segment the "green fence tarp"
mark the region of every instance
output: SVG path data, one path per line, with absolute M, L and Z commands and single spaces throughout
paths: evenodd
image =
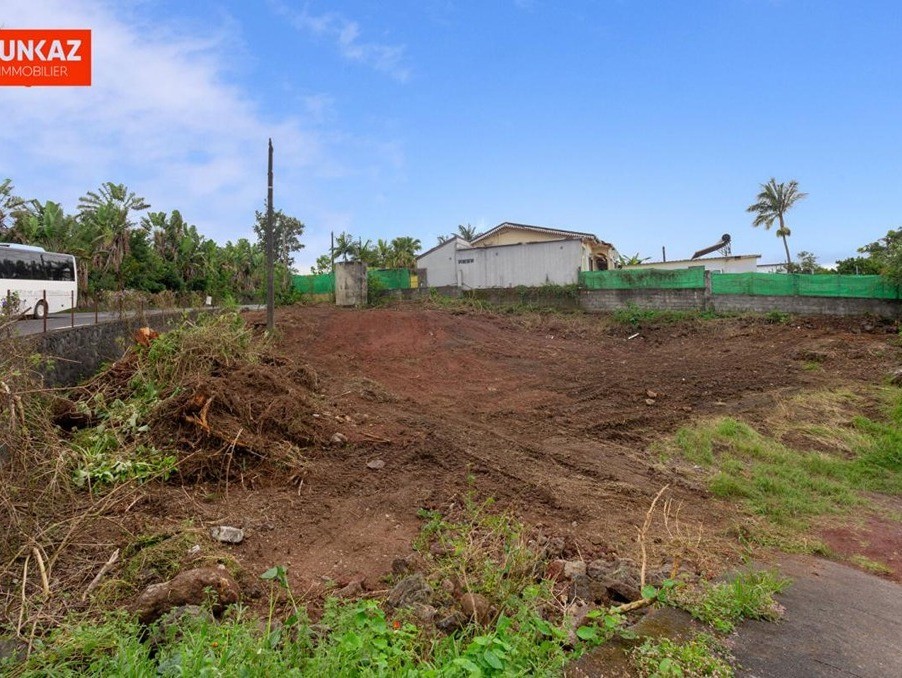
M 635 270 L 587 271 L 579 272 L 579 286 L 585 289 L 696 289 L 705 287 L 705 272 L 703 267 L 672 270 L 659 269 Z
M 334 274 L 328 273 L 329 274 L 307 275 L 294 275 L 292 281 L 294 290 L 304 294 L 316 295 L 325 294 L 331 294 L 334 290 Z
M 367 275 L 376 280 L 378 285 L 385 289 L 409 289 L 411 286 L 411 273 L 409 269 L 368 269 Z
M 747 273 L 734 274 L 712 273 L 712 294 L 735 294 L 769 296 L 807 296 L 892 299 L 900 299 L 900 287 L 889 283 L 882 276 L 872 275 L 805 274 Z

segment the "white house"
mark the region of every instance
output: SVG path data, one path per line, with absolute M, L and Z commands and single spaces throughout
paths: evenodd
M 618 255 L 613 246 L 588 233 L 555 229 L 505 222 L 468 242 L 456 236 L 417 257 L 417 268 L 425 271 L 426 284 L 431 287 L 458 286 L 464 289 L 479 289 L 554 284 L 561 285 L 576 284 L 580 270 L 602 270 L 613 267 Z
M 713 272 L 728 273 L 738 273 L 757 272 L 757 263 L 761 256 L 760 254 L 746 255 L 701 257 L 693 259 L 675 260 L 663 262 L 648 262 L 637 265 L 628 265 L 621 267 L 625 270 L 659 269 L 672 270 L 701 267 Z

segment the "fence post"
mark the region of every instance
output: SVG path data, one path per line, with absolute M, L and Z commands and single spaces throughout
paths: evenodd
M 42 293 L 43 309 L 43 333 L 47 333 L 47 318 L 49 314 L 49 308 L 47 302 L 47 294 L 45 288 Z
M 703 311 L 714 311 L 716 310 L 713 303 L 713 296 L 711 275 L 711 271 L 706 269 L 704 272 L 704 282 L 703 305 Z
M 75 318 L 75 294 L 74 290 L 70 292 L 70 298 L 71 296 L 70 302 L 71 304 L 70 309 L 71 327 L 75 326 L 74 322 Z
M 99 302 L 97 297 L 95 295 L 94 312 L 94 325 L 98 324 L 99 320 Z

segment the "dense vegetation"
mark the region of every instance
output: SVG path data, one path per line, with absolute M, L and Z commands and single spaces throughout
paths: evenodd
M 257 238 L 254 242 L 244 238 L 221 245 L 205 237 L 177 211 L 152 211 L 147 201 L 122 184 L 108 182 L 79 198 L 77 214 L 67 214 L 60 203 L 15 197 L 12 182 L 8 179 L 0 183 L 0 241 L 40 246 L 49 251 L 72 253 L 77 258 L 81 301 L 98 298 L 104 291 L 129 289 L 144 292 L 198 292 L 212 295 L 217 299 L 253 300 L 258 298 L 264 288 L 265 263 L 264 235 L 265 213 L 257 212 L 254 227 Z M 289 287 L 288 273 L 293 262 L 291 254 L 303 247 L 299 240 L 305 224 L 277 210 L 274 217 L 278 288 L 286 292 Z

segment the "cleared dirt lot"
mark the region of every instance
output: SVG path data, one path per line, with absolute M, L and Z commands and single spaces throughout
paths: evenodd
M 653 444 L 701 416 L 729 415 L 760 423 L 776 403 L 805 390 L 873 386 L 902 361 L 895 328 L 872 321 L 813 319 L 771 324 L 761 319 L 694 320 L 632 327 L 589 315 L 473 313 L 417 306 L 342 311 L 328 306 L 283 308 L 276 317 L 280 334 L 265 378 L 249 373 L 226 382 L 234 402 L 266 400 L 270 391 L 279 413 L 314 432 L 295 468 L 257 467 L 252 462 L 231 473 L 228 489 L 221 480 L 156 488 L 130 509 L 133 528 L 176 526 L 188 519 L 206 524 L 229 523 L 246 528 L 249 537 L 232 554 L 251 574 L 277 563 L 287 564 L 294 587 L 315 595 L 328 581 L 342 583 L 363 576 L 368 590 L 376 590 L 395 557 L 406 555 L 421 525 L 418 509 L 447 507 L 470 492 L 480 499 L 491 498 L 541 532 L 566 538 L 567 550 L 587 558 L 602 554 L 635 555 L 635 531 L 659 488 L 668 484 L 686 525 L 703 526 L 712 561 L 696 563 L 698 569 L 714 568 L 735 554 L 736 505 L 712 499 L 692 466 L 659 458 Z M 879 520 L 861 539 L 881 535 L 883 561 L 889 563 L 900 533 L 898 521 Z M 284 400 L 292 384 L 310 385 L 306 365 L 318 374 L 318 385 L 293 411 L 285 412 Z M 345 435 L 347 443 L 330 443 L 334 431 Z M 366 465 L 379 459 L 385 465 L 375 470 Z

